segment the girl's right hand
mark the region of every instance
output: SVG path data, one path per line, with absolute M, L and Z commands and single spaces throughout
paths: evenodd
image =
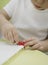
M 6 39 L 11 42 L 14 43 L 14 40 L 17 44 L 18 40 L 18 35 L 15 27 L 9 22 L 8 22 L 4 24 L 3 24 L 1 28 L 2 34 L 5 38 Z

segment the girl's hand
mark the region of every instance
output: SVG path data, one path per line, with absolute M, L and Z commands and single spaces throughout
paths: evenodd
M 26 43 L 25 43 L 24 47 L 25 45 L 25 49 L 28 45 L 30 48 L 28 49 L 35 50 L 46 51 L 48 51 L 48 43 L 45 42 L 47 41 L 40 41 L 37 39 L 31 39 L 33 40 Z
M 13 43 L 14 41 L 17 42 L 18 42 L 18 35 L 16 29 L 10 22 L 6 22 L 3 26 L 2 24 L 1 30 L 4 37 L 9 41 Z

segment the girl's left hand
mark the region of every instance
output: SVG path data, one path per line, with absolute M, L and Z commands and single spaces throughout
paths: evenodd
M 33 39 L 30 41 L 26 43 L 25 43 L 24 47 L 25 45 L 25 49 L 28 45 L 30 48 L 28 49 L 35 50 L 46 51 L 48 51 L 48 43 L 46 43 L 43 41 L 38 41 L 40 40 L 33 38 L 35 39 Z

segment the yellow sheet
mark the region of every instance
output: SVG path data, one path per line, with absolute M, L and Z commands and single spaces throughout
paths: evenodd
M 27 50 L 23 50 L 25 49 L 22 50 L 16 54 L 2 65 L 48 65 L 48 55 L 45 55 L 45 54 L 41 52 L 36 50 L 35 51 Z

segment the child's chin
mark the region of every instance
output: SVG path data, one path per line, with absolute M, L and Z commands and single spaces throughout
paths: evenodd
M 36 9 L 41 10 L 45 10 L 45 9 L 39 6 L 35 5 L 34 5 Z
M 39 8 L 35 6 L 36 9 L 40 10 L 44 10 L 46 9 L 40 8 Z

